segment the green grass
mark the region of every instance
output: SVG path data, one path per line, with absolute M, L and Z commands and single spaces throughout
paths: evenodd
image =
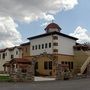
M 0 76 L 0 81 L 5 81 L 6 82 L 11 81 L 10 77 L 8 76 Z

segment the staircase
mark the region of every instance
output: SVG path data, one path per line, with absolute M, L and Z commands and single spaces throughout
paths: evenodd
M 81 74 L 83 74 L 87 66 L 90 62 L 90 55 L 81 67 Z

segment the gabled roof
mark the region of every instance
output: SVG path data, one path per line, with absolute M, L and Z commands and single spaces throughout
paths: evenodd
M 30 45 L 30 42 L 26 42 L 28 43 L 23 43 L 19 46 L 23 46 Z
M 6 48 L 4 49 L 0 49 L 0 52 L 4 52 L 8 49 Z
M 21 49 L 21 46 L 17 46 L 8 48 L 2 49 L 0 49 L 0 52 L 5 52 L 7 50 L 11 51 L 15 49 L 16 48 Z
M 35 36 L 27 38 L 30 40 L 31 40 L 43 37 L 52 35 L 56 34 L 60 36 L 66 37 L 74 40 L 79 40 L 77 38 L 64 34 L 63 33 L 54 31 L 54 32 L 47 33 Z
M 32 62 L 31 63 L 30 59 L 18 58 L 14 58 L 10 61 L 9 61 L 2 65 L 5 66 L 9 67 L 11 63 L 12 64 L 16 63 L 23 64 L 30 64 L 31 66 Z
M 14 58 L 8 63 L 20 63 L 27 64 L 31 64 L 31 61 L 29 59 L 19 58 Z

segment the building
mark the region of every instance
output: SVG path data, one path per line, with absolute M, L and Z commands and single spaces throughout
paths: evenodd
M 20 46 L 15 46 L 17 47 L 14 47 L 3 49 L 0 50 L 0 72 L 1 74 L 4 70 L 3 65 L 7 62 L 14 58 L 21 58 L 22 56 L 22 51 Z
M 74 46 L 74 61 L 75 73 L 77 74 L 78 73 L 83 74 L 90 75 L 90 45 L 86 44 L 78 44 Z
M 31 41 L 29 42 L 21 44 L 19 47 L 8 48 L 0 50 L 0 56 L 1 62 L 0 67 L 0 71 L 3 71 L 5 69 L 6 72 L 7 71 L 10 69 L 6 70 L 6 68 L 7 67 L 9 67 L 9 63 L 5 61 L 16 60 L 16 61 L 18 60 L 14 58 L 16 58 L 20 59 L 22 63 L 22 60 L 26 60 L 28 59 L 31 63 L 32 61 L 32 65 L 34 65 L 34 71 L 33 71 L 35 75 L 52 76 L 60 78 L 60 77 L 64 76 L 64 73 L 62 72 L 70 72 L 70 74 L 75 75 L 79 73 L 82 74 L 87 74 L 87 72 L 90 76 L 90 46 L 79 44 L 76 43 L 77 38 L 67 35 L 61 32 L 61 27 L 55 23 L 51 23 L 44 29 L 46 32 L 46 33 L 39 35 L 27 38 Z M 3 68 L 2 65 L 4 65 L 4 69 Z M 23 65 L 25 65 L 24 62 Z
M 10 76 L 13 81 L 33 81 L 34 79 L 34 67 L 30 59 L 16 58 L 14 58 L 11 60 L 7 63 L 6 62 L 3 66 L 6 73 L 7 72 Z
M 22 58 L 27 58 L 31 56 L 30 53 L 30 42 L 26 42 L 28 43 L 24 43 L 20 45 L 22 49 Z
M 46 33 L 39 35 L 27 38 L 30 40 L 30 53 L 32 57 L 36 57 L 34 59 L 36 63 L 35 66 L 35 71 L 41 75 L 51 75 L 55 76 L 57 71 L 56 70 L 57 66 L 53 63 L 57 63 L 57 65 L 61 64 L 61 66 L 68 66 L 68 67 L 72 72 L 74 68 L 73 61 L 74 63 L 74 51 L 73 46 L 77 45 L 76 44 L 76 42 L 77 38 L 61 33 L 61 27 L 55 23 L 50 23 L 45 29 Z M 63 68 L 64 70 L 64 67 Z

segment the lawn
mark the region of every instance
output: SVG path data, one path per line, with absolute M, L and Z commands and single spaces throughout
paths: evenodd
M 10 77 L 8 76 L 0 76 L 0 82 L 3 81 L 8 82 L 6 81 L 11 81 Z

